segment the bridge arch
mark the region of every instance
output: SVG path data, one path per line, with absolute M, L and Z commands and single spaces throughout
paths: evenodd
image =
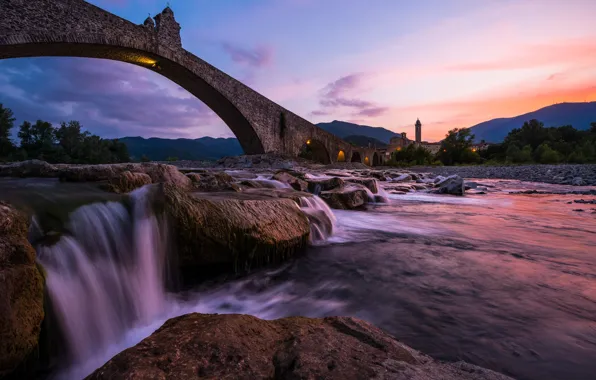
M 380 166 L 381 164 L 381 159 L 378 153 L 376 152 L 373 153 L 372 166 Z
M 337 154 L 336 162 L 346 162 L 346 152 L 345 154 L 344 150 L 339 150 L 339 152 Z
M 279 153 L 294 156 L 298 155 L 305 140 L 315 138 L 324 143 L 330 153 L 340 148 L 347 152 L 350 148 L 349 144 L 282 107 L 184 49 L 180 37 L 180 27 L 169 7 L 153 18 L 149 17 L 143 25 L 137 25 L 82 0 L 0 0 L 0 59 L 51 56 L 97 58 L 115 60 L 134 64 L 156 72 L 176 83 L 198 98 L 216 113 L 228 126 L 236 136 L 246 154 Z
M 352 154 L 350 162 L 355 162 L 362 163 L 362 159 L 360 153 L 358 151 L 354 151 Z
M 299 157 L 300 157 L 325 164 L 330 164 L 332 161 L 329 152 L 324 143 L 318 140 L 314 139 L 308 139 L 303 145 Z

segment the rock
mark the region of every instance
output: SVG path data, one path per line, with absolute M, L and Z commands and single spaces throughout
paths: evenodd
M 321 192 L 320 196 L 331 208 L 340 209 L 345 209 L 349 210 L 362 208 L 366 205 L 368 198 L 368 194 L 363 185 L 350 184 L 350 185 L 335 189 Z
M 135 173 L 143 173 L 148 175 L 151 179 L 153 183 L 172 183 L 181 188 L 189 188 L 191 184 L 191 180 L 177 169 L 176 166 L 156 163 L 126 163 L 124 164 L 79 165 L 66 165 L 59 170 L 59 177 L 61 181 L 72 182 L 93 182 L 109 180 L 118 176 L 125 171 L 129 171 Z
M 269 181 L 251 180 L 244 180 L 240 182 L 240 185 L 250 188 L 262 188 L 275 189 L 276 187 L 274 184 Z
M 304 180 L 296 177 L 292 175 L 286 171 L 279 171 L 273 175 L 272 179 L 285 183 L 289 185 L 294 189 L 298 191 L 308 191 L 308 183 Z
M 582 178 L 580 177 L 574 177 L 571 181 L 571 185 L 576 186 L 583 186 L 585 184 Z
M 478 380 L 512 380 L 507 376 L 463 362 L 451 363 L 439 362 L 407 346 L 380 329 L 362 320 L 344 317 L 329 317 L 320 319 L 300 317 L 292 317 L 267 321 L 252 316 L 233 314 L 202 314 L 194 313 L 170 319 L 150 336 L 135 346 L 120 353 L 89 376 L 88 380 L 149 379 L 218 379 L 222 380 L 241 379 L 338 379 Z
M 576 200 L 572 201 L 575 203 L 582 204 L 596 204 L 596 199 L 592 200 L 587 200 L 581 199 L 580 200 Z M 572 202 L 567 202 L 570 203 Z
M 480 185 L 476 182 L 468 181 L 470 182 L 465 182 L 464 184 L 467 188 L 471 189 L 475 189 Z
M 318 192 L 326 191 L 334 189 L 339 188 L 344 185 L 344 180 L 340 178 L 336 177 L 330 177 L 332 178 L 316 179 L 307 179 L 308 187 L 308 191 L 316 194 Z
M 29 160 L 27 161 L 17 162 L 5 165 L 0 165 L 0 177 L 30 177 L 53 178 L 58 175 L 58 171 L 57 167 L 41 160 Z
M 152 184 L 152 179 L 148 174 L 142 173 L 134 173 L 129 171 L 125 171 L 110 179 L 104 187 L 105 190 L 116 193 L 127 193 L 148 184 Z
M 464 182 L 462 178 L 457 175 L 453 175 L 445 178 L 435 184 L 437 189 L 433 190 L 434 193 L 443 194 L 460 195 L 460 196 L 464 195 Z
M 201 180 L 201 175 L 198 173 L 194 172 L 190 172 L 185 174 L 190 180 L 192 184 L 199 183 Z
M 310 229 L 307 218 L 294 200 L 281 198 L 246 199 L 250 194 L 239 193 L 237 199 L 235 193 L 191 193 L 187 193 L 170 184 L 165 184 L 160 187 L 162 209 L 169 218 L 173 233 L 173 239 L 177 248 L 179 265 L 183 272 L 189 273 L 207 271 L 211 267 L 230 272 L 238 272 L 248 270 L 253 267 L 286 260 L 308 243 Z
M 378 187 L 377 180 L 373 178 L 359 178 L 354 177 L 350 178 L 344 178 L 345 182 L 352 183 L 360 184 L 366 187 L 374 194 L 378 193 Z
M 403 182 L 410 181 L 413 179 L 411 175 L 409 174 L 402 174 L 397 177 L 392 179 L 391 182 Z
M 196 190 L 201 191 L 208 192 L 231 191 L 240 191 L 240 187 L 235 182 L 234 178 L 228 174 L 224 172 L 215 172 L 213 173 L 205 174 L 201 176 L 198 182 L 194 182 L 192 185 Z
M 35 261 L 36 254 L 27 239 L 29 223 L 25 215 L 18 211 L 8 204 L 0 201 L 0 379 L 11 373 L 20 373 L 14 378 L 31 378 L 24 373 L 34 368 L 34 362 L 37 356 L 39 336 L 44 315 L 43 302 L 43 287 L 44 281 Z

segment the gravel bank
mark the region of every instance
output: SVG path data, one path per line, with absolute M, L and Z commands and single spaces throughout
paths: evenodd
M 482 178 L 505 179 L 513 179 L 517 180 L 581 186 L 584 185 L 596 185 L 596 164 L 588 164 L 580 165 L 565 164 L 561 165 L 531 165 L 509 166 L 469 166 L 447 167 L 417 167 L 409 168 L 409 171 L 431 173 L 444 176 L 456 174 L 464 178 Z

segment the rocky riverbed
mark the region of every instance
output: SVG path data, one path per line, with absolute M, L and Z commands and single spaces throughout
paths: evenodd
M 40 366 L 63 379 L 94 378 L 140 378 L 195 374 L 205 377 L 238 378 L 237 367 L 250 378 L 281 377 L 362 378 L 431 379 L 506 379 L 503 375 L 473 365 L 480 365 L 522 379 L 584 378 L 591 370 L 588 353 L 575 352 L 578 361 L 574 370 L 553 355 L 551 344 L 534 336 L 518 337 L 510 322 L 500 318 L 501 308 L 469 291 L 466 284 L 485 278 L 494 290 L 502 283 L 515 289 L 521 279 L 490 279 L 490 269 L 479 263 L 490 258 L 490 266 L 501 266 L 510 276 L 509 258 L 541 262 L 531 254 L 535 249 L 564 262 L 583 262 L 576 285 L 590 278 L 591 258 L 582 256 L 581 251 L 595 246 L 596 188 L 588 186 L 557 186 L 519 181 L 484 180 L 482 176 L 462 176 L 431 170 L 362 167 L 358 164 L 318 165 L 299 160 L 260 156 L 222 160 L 215 168 L 178 162 L 178 166 L 154 163 L 101 165 L 54 165 L 34 160 L 0 167 L 0 202 L 0 227 L 11 233 L 0 234 L 0 316 L 5 322 L 0 330 L 0 352 L 4 352 L 0 375 L 31 376 L 30 370 Z M 494 338 L 500 334 L 515 342 L 515 362 L 508 357 L 510 346 L 469 337 L 472 326 L 476 333 L 485 331 Z M 523 278 L 534 293 L 525 296 L 538 301 L 555 296 Z M 576 308 L 591 309 L 569 288 L 559 288 Z M 519 321 L 542 318 L 528 310 L 518 309 Z M 320 261 L 291 275 L 284 263 L 299 267 L 315 259 Z M 498 230 L 509 237 L 506 244 L 482 232 Z M 408 337 L 407 343 L 432 355 L 435 360 L 395 339 L 392 335 Z M 549 325 L 558 332 L 558 344 L 572 350 L 558 326 Z M 244 316 L 211 316 L 215 313 L 251 314 L 271 321 Z M 555 231 L 566 223 L 574 225 L 559 238 Z M 568 314 L 557 313 L 551 317 L 580 323 Z M 549 357 L 546 363 L 527 361 L 526 352 L 532 357 Z M 564 235 L 574 237 L 573 248 L 561 244 Z M 447 267 L 452 268 L 440 278 L 428 274 Z M 60 356 L 42 348 L 61 345 Z M 544 317 L 551 314 L 550 305 L 539 305 Z M 508 290 L 491 296 L 509 300 Z M 46 292 L 42 293 L 38 283 L 40 276 L 45 280 Z M 498 334 L 492 330 L 495 325 L 506 329 Z M 412 294 L 430 286 L 430 293 Z M 451 351 L 459 347 L 465 351 L 454 356 Z M 532 338 L 545 346 L 531 347 Z M 302 314 L 310 318 L 283 318 Z M 381 330 L 360 319 L 379 324 Z M 325 318 L 340 315 L 357 318 Z M 407 304 L 410 312 L 399 311 Z M 37 262 L 30 256 L 36 250 Z M 491 219 L 502 214 L 502 221 Z
M 590 164 L 577 165 L 571 164 L 562 164 L 560 165 L 526 165 L 504 166 L 465 166 L 443 167 L 416 167 L 411 169 L 417 172 L 423 172 L 432 173 L 445 176 L 456 175 L 466 178 L 512 179 L 516 180 L 578 186 L 596 186 L 596 164 Z

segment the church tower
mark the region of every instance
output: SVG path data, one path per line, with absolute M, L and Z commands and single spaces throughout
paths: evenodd
M 419 144 L 420 144 L 422 140 L 421 137 L 421 129 L 422 125 L 419 119 L 418 118 L 415 124 L 415 135 L 416 143 Z

